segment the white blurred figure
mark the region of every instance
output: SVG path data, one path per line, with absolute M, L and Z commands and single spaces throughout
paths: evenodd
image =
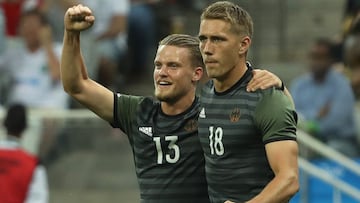
M 20 22 L 19 32 L 21 38 L 19 46 L 15 46 L 8 49 L 4 55 L 0 57 L 0 71 L 8 73 L 12 79 L 11 89 L 9 92 L 7 103 L 21 103 L 30 108 L 49 108 L 64 109 L 68 107 L 68 97 L 63 91 L 60 79 L 60 67 L 59 60 L 61 53 L 61 44 L 52 43 L 51 30 L 42 14 L 38 11 L 32 10 L 24 13 Z
M 108 87 L 112 87 L 116 79 L 117 71 L 120 62 L 120 58 L 126 53 L 127 47 L 127 20 L 130 9 L 130 4 L 129 0 L 81 0 L 79 2 L 89 6 L 94 14 L 97 22 L 89 32 L 91 38 L 96 41 L 95 46 L 97 50 L 89 50 L 92 51 L 96 51 L 95 56 L 98 56 L 97 79 L 98 77 L 99 82 Z

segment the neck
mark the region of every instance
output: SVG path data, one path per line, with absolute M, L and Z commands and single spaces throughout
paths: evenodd
M 215 78 L 214 81 L 214 86 L 216 91 L 219 92 L 223 92 L 227 90 L 237 83 L 243 76 L 246 73 L 247 69 L 246 61 L 242 61 L 241 63 L 237 64 L 234 68 L 221 78 Z
M 161 104 L 161 108 L 163 113 L 170 116 L 174 116 L 180 114 L 184 112 L 191 107 L 195 99 L 195 91 L 189 96 L 184 96 L 183 98 L 179 99 L 175 102 L 168 102 L 162 101 Z

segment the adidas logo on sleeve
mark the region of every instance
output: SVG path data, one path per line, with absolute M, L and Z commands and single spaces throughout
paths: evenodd
M 139 131 L 151 137 L 152 137 L 153 133 L 152 135 L 152 127 L 139 127 Z

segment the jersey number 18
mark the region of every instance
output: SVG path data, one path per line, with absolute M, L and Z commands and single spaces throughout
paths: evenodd
M 224 154 L 224 146 L 222 142 L 223 134 L 223 130 L 221 127 L 217 127 L 215 128 L 214 126 L 210 126 L 209 129 L 209 141 L 210 151 L 211 155 L 217 154 L 216 155 L 220 156 Z

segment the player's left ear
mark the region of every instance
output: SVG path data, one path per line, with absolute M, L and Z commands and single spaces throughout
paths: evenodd
M 193 72 L 192 82 L 193 80 L 193 82 L 197 82 L 200 81 L 203 75 L 203 68 L 201 67 L 196 67 Z
M 242 37 L 240 42 L 239 45 L 239 54 L 241 55 L 245 54 L 248 50 L 251 44 L 251 38 L 248 36 L 244 36 L 246 37 Z

